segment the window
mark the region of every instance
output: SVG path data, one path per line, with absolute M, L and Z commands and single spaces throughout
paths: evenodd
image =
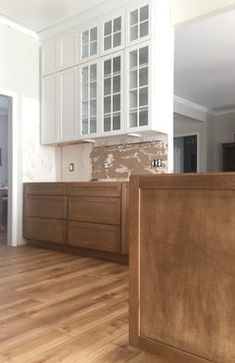
M 149 35 L 149 5 L 134 10 L 130 12 L 129 21 L 130 26 L 129 33 L 129 41 L 131 42 L 141 38 L 143 38 Z
M 82 32 L 82 58 L 87 58 L 96 55 L 98 50 L 98 31 L 97 27 L 92 28 L 92 29 Z
M 104 132 L 115 131 L 121 129 L 121 63 L 122 59 L 121 56 L 118 56 L 104 61 L 104 70 L 103 68 L 104 76 L 104 86 L 103 84 L 104 92 L 104 98 L 103 105 L 104 115 L 103 126 Z
M 81 81 L 82 113 L 82 135 L 90 134 L 97 132 L 97 64 L 93 64 L 91 65 L 82 67 L 81 76 Z
M 147 126 L 149 117 L 149 47 L 145 45 L 145 47 L 133 50 L 129 54 L 129 127 L 131 128 L 141 126 Z
M 106 22 L 104 24 L 104 51 L 111 50 L 109 49 L 115 48 L 121 46 L 122 38 L 122 20 L 121 16 L 119 17 L 114 19 Z

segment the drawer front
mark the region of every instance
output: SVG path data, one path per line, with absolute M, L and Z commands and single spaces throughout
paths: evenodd
M 25 183 L 24 186 L 24 193 L 27 195 L 63 195 L 61 196 L 66 195 L 67 189 L 67 188 L 66 184 L 62 183 Z
M 90 196 L 111 197 L 120 197 L 121 195 L 121 183 L 111 183 L 105 182 L 101 183 L 97 182 L 84 183 L 80 182 L 81 183 L 69 183 L 68 186 L 68 195 L 73 196 Z
M 120 227 L 116 226 L 104 225 L 100 225 L 87 223 L 73 222 L 68 222 L 68 244 L 74 246 L 75 246 L 102 251 L 116 253 L 120 253 L 121 248 L 120 243 Z
M 49 219 L 45 219 L 26 217 L 24 220 L 23 231 L 24 229 L 24 237 L 27 239 L 37 240 L 40 241 L 45 241 L 60 244 L 66 244 L 66 223 L 65 221 Z
M 67 209 L 67 198 L 60 196 L 39 196 L 29 195 L 24 197 L 24 216 L 31 217 L 40 217 L 56 219 L 66 219 Z
M 84 197 L 69 197 L 68 202 L 68 217 L 70 220 L 95 223 L 114 224 L 119 225 L 121 221 L 121 217 L 120 204 L 121 203 L 120 198 L 113 198 L 91 197 Z

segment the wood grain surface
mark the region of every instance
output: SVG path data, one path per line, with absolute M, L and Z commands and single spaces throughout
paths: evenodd
M 117 362 L 142 363 L 143 355 L 135 348 L 128 346 L 128 267 L 112 263 L 28 247 L 11 248 L 1 246 L 0 251 L 0 362 L 27 363 L 61 362 L 66 363 L 113 363 Z

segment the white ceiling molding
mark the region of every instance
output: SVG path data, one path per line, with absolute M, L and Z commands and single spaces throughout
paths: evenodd
M 0 24 L 7 26 L 7 27 L 17 31 L 34 38 L 36 39 L 40 39 L 39 38 L 37 34 L 37 33 L 25 27 L 18 24 L 13 21 L 2 15 L 0 15 Z
M 217 116 L 223 116 L 233 114 L 235 114 L 235 108 L 228 108 L 230 109 L 220 110 L 214 111 L 214 115 Z
M 174 96 L 174 113 L 180 114 L 200 121 L 202 122 L 206 122 L 211 115 L 215 115 L 213 111 L 207 108 L 192 102 L 180 97 L 176 96 Z

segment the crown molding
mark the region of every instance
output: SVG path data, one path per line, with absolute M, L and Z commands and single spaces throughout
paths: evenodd
M 38 40 L 39 38 L 37 33 L 19 24 L 18 24 L 7 17 L 3 15 L 0 14 L 0 24 L 5 26 L 18 32 L 22 33 L 31 37 Z
M 229 109 L 221 110 L 214 111 L 214 116 L 224 116 L 228 115 L 235 114 L 235 108 L 227 108 Z
M 209 117 L 213 116 L 214 112 L 210 109 L 192 102 L 180 97 L 176 96 L 174 96 L 174 113 L 180 114 L 200 121 L 204 122 L 208 121 Z

